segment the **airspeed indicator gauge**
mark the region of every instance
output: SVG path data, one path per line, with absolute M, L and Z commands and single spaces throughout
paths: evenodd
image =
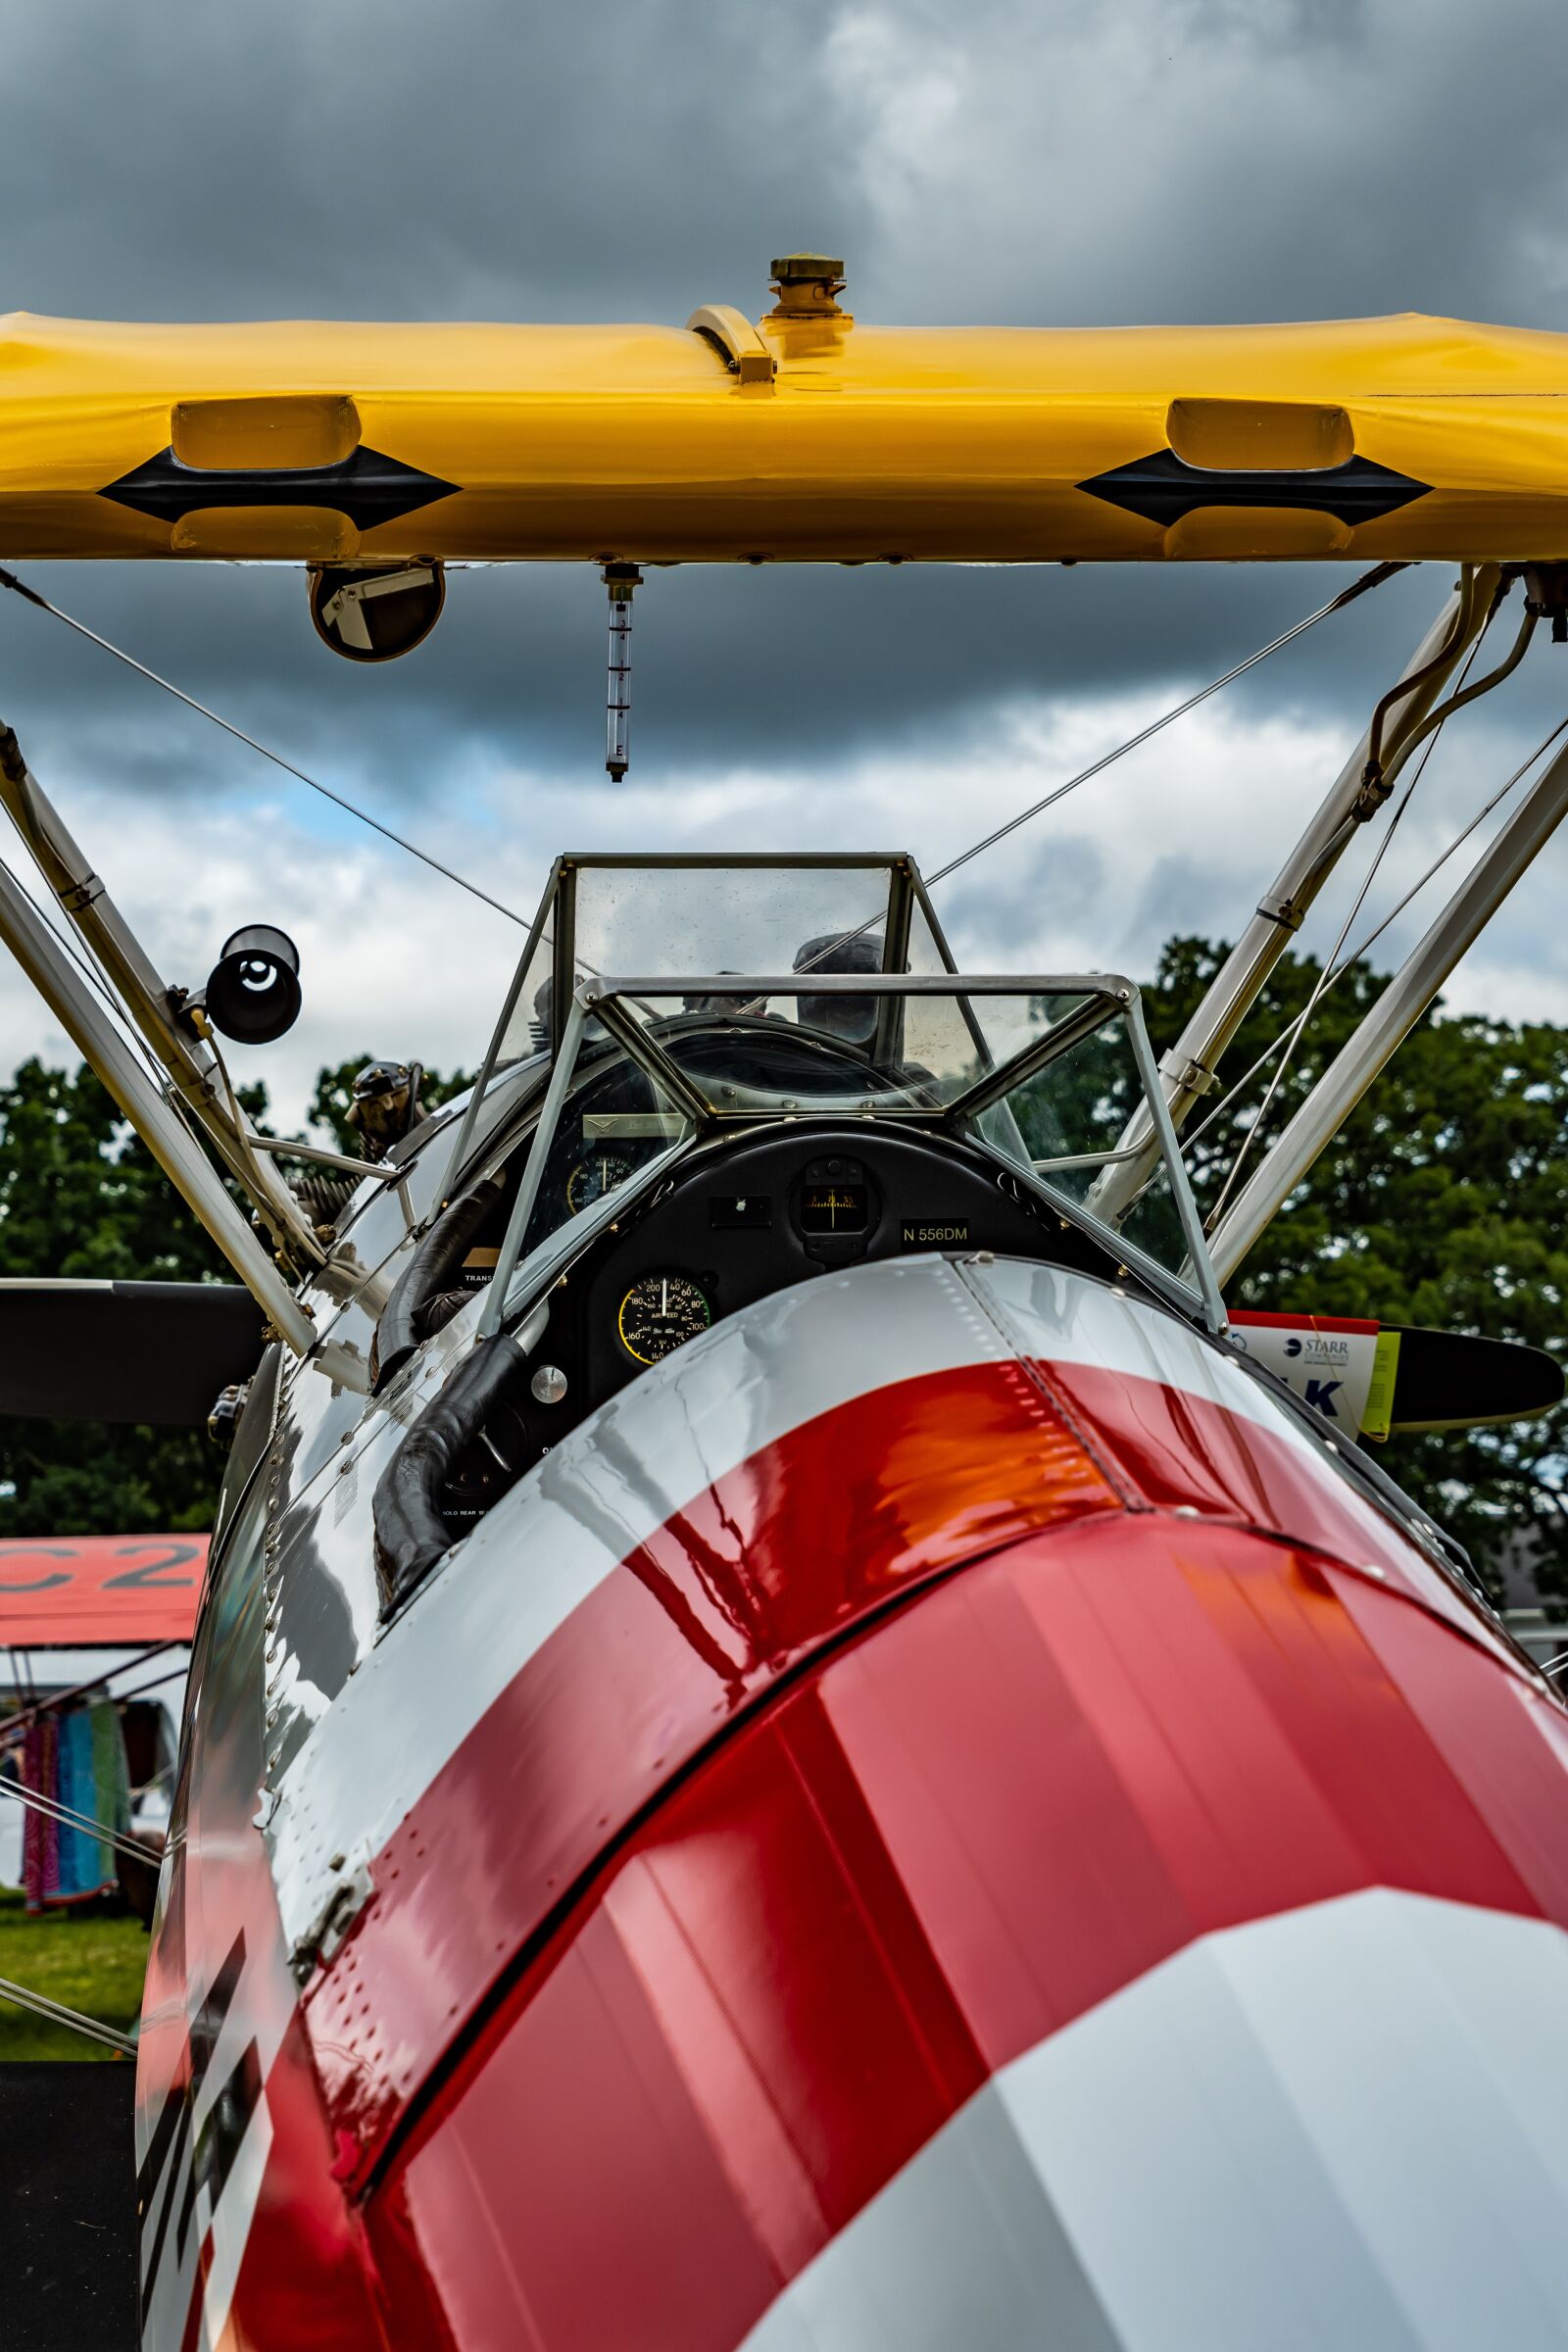
M 605 1195 L 617 1189 L 632 1173 L 632 1162 L 622 1155 L 600 1150 L 573 1167 L 567 1177 L 565 1189 L 568 1208 L 573 1214 L 577 1213 Z
M 711 1306 L 702 1290 L 687 1276 L 673 1272 L 649 1274 L 633 1284 L 622 1298 L 617 1317 L 617 1333 L 625 1351 L 639 1363 L 653 1365 L 711 1325 Z

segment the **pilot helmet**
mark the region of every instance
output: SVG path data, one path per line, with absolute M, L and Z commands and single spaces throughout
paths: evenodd
M 806 941 L 795 955 L 794 971 L 829 974 L 878 973 L 882 970 L 883 943 L 879 936 L 863 933 L 828 934 Z M 798 1001 L 800 1022 L 856 1045 L 867 1045 L 875 1028 L 877 999 L 871 997 L 803 994 Z
M 347 1123 L 359 1133 L 368 1156 L 378 1160 L 424 1117 L 418 1092 L 423 1075 L 422 1064 L 378 1060 L 367 1064 L 354 1078 Z

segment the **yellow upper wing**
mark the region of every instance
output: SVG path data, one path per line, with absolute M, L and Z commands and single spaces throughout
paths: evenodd
M 1568 337 L 1408 316 L 1366 321 L 1253 327 L 1066 330 L 872 327 L 842 317 L 763 318 L 715 308 L 677 327 L 322 323 L 154 326 L 0 318 L 0 558 L 160 557 L 374 563 L 399 558 L 690 561 L 1088 561 L 1282 558 L 1547 560 L 1568 557 Z

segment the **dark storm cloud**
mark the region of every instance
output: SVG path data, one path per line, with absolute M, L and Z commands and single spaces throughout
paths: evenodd
M 612 10 L 529 9 L 498 0 L 233 10 L 166 0 L 151 14 L 108 0 L 14 4 L 2 10 L 4 301 L 45 313 L 156 318 L 275 316 L 683 318 L 704 298 L 762 308 L 770 254 L 806 243 L 844 253 L 862 317 L 1046 323 L 1276 318 L 1417 308 L 1558 324 L 1568 279 L 1553 9 L 1539 0 L 1475 10 L 1459 0 L 1120 0 L 1091 13 L 996 0 L 750 9 L 715 0 L 623 0 Z M 877 743 L 959 741 L 1009 696 L 1125 687 L 1153 697 L 1221 666 L 1332 592 L 1340 573 L 1278 571 L 665 573 L 637 603 L 636 755 L 661 774 L 840 757 Z M 276 572 L 54 566 L 31 575 L 104 630 L 294 755 L 412 800 L 468 757 L 599 772 L 603 647 L 602 592 L 582 569 L 455 576 L 445 624 L 409 662 L 368 676 L 329 659 L 310 637 L 299 579 Z M 201 790 L 243 758 L 40 618 L 0 599 L 0 711 L 65 763 L 112 762 L 133 787 Z M 1284 656 L 1245 692 L 1352 713 L 1418 633 L 1440 583 L 1403 581 Z

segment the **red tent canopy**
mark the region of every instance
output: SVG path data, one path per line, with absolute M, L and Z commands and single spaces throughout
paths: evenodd
M 64 1645 L 134 1646 L 191 1639 L 206 1568 L 210 1538 L 203 1535 L 43 1539 L 0 1543 L 0 1647 Z

